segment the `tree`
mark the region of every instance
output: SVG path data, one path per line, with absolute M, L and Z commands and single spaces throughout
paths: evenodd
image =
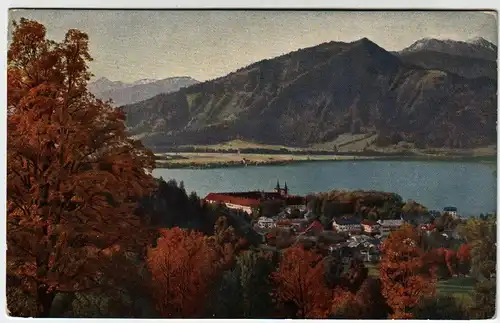
M 470 310 L 473 319 L 490 319 L 494 317 L 496 310 L 496 280 L 491 278 L 489 279 L 481 280 L 475 284 L 474 289 L 472 300 L 472 306 Z
M 368 270 L 364 264 L 361 260 L 355 258 L 350 261 L 349 267 L 347 271 L 343 276 L 343 281 L 344 287 L 346 287 L 350 292 L 355 293 L 359 290 L 364 281 L 368 276 Z
M 272 279 L 276 285 L 274 294 L 278 301 L 282 304 L 292 307 L 296 310 L 295 314 L 297 318 L 317 318 L 321 317 L 327 313 L 328 305 L 328 299 L 331 294 L 323 283 L 324 265 L 321 260 L 321 256 L 312 252 L 304 250 L 303 246 L 287 248 L 283 254 L 279 266 L 278 271 L 272 274 Z
M 385 297 L 393 310 L 395 318 L 406 318 L 411 316 L 409 310 L 417 304 L 423 296 L 433 295 L 435 291 L 435 280 L 431 272 L 429 267 L 425 262 L 424 251 L 419 248 L 420 237 L 417 231 L 412 227 L 406 224 L 402 228 L 391 233 L 381 246 L 382 257 L 380 267 L 380 277 L 382 284 L 382 293 Z
M 448 268 L 450 275 L 454 276 L 457 272 L 457 261 L 456 252 L 452 250 L 448 249 L 446 249 L 445 252 L 445 258 L 446 264 Z
M 207 305 L 207 312 L 209 316 L 217 318 L 243 318 L 243 294 L 242 287 L 240 283 L 240 272 L 236 269 L 225 271 L 217 284 L 214 284 L 213 289 L 213 297 L 211 297 Z
M 74 29 L 69 30 L 61 44 L 46 39 L 46 31 L 44 25 L 22 18 L 19 23 L 14 22 L 12 41 L 8 52 L 7 189 L 7 274 L 24 278 L 22 288 L 35 295 L 36 316 L 45 317 L 49 315 L 53 300 L 57 292 L 77 291 L 92 288 L 109 257 L 104 251 L 142 250 L 151 237 L 139 218 L 134 215 L 137 198 L 149 194 L 155 186 L 154 180 L 149 173 L 154 167 L 154 155 L 138 141 L 129 139 L 124 123 L 124 113 L 93 97 L 86 88 L 90 75 L 86 63 L 91 60 L 88 50 L 88 38 L 86 34 Z
M 412 310 L 413 318 L 420 320 L 426 320 L 430 319 L 435 320 L 465 320 L 469 319 L 466 309 L 462 303 L 452 296 L 438 296 L 436 297 L 424 297 Z
M 240 276 L 240 281 L 243 297 L 243 317 L 248 318 L 268 318 L 272 316 L 273 312 L 271 294 L 272 290 L 271 275 L 275 268 L 272 260 L 272 254 L 250 250 L 241 254 L 237 258 L 237 266 Z
M 216 221 L 214 228 L 214 235 L 208 238 L 209 243 L 217 255 L 217 266 L 221 268 L 222 271 L 232 268 L 235 262 L 236 257 L 240 251 L 247 247 L 248 243 L 245 239 L 237 236 L 233 227 L 229 225 L 228 220 L 225 216 L 220 216 Z
M 370 277 L 365 279 L 356 295 L 356 301 L 360 308 L 359 313 L 357 319 L 387 319 L 392 312 L 392 311 L 385 298 L 382 294 L 382 285 L 380 279 Z
M 492 277 L 496 272 L 496 219 L 492 217 L 484 220 L 478 219 L 472 219 L 467 222 L 461 230 L 461 234 L 465 239 L 470 248 L 470 252 L 472 264 L 472 270 L 477 274 L 487 279 Z
M 458 263 L 458 273 L 464 275 L 468 275 L 470 271 L 471 267 L 471 262 L 470 245 L 469 245 L 465 243 L 461 244 L 456 253 L 456 255 Z
M 472 267 L 472 272 L 476 275 L 478 280 L 474 288 L 474 292 L 473 297 L 474 305 L 471 309 L 473 318 L 478 319 L 488 319 L 493 317 L 495 313 L 496 299 L 496 217 L 486 217 L 483 219 L 472 219 L 467 222 L 463 228 L 462 233 L 467 243 L 470 247 L 470 251 Z
M 447 249 L 443 248 L 436 248 L 438 249 L 433 249 L 425 253 L 425 262 L 433 273 L 438 279 L 447 279 L 451 277 L 452 273 L 446 259 Z
M 147 263 L 152 275 L 152 289 L 156 305 L 163 317 L 201 317 L 205 308 L 204 303 L 207 297 L 210 282 L 216 275 L 218 269 L 217 258 L 217 253 L 207 238 L 198 232 L 182 230 L 178 228 L 160 230 L 161 235 L 157 242 L 157 246 L 149 249 Z

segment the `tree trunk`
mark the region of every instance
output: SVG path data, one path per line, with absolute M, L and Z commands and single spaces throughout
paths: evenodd
M 50 317 L 50 313 L 53 301 L 55 296 L 55 292 L 51 291 L 48 291 L 47 286 L 44 284 L 39 284 L 37 287 L 36 299 L 37 307 L 37 317 L 45 318 L 46 317 Z

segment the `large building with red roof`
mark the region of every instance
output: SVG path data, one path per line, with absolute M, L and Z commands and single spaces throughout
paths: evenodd
M 204 199 L 205 202 L 211 204 L 222 204 L 229 208 L 243 211 L 250 215 L 252 214 L 254 209 L 258 208 L 263 202 L 271 200 L 282 200 L 285 206 L 296 205 L 303 205 L 307 202 L 304 197 L 295 195 L 289 195 L 286 183 L 284 189 L 281 189 L 278 182 L 274 192 L 255 191 L 241 192 L 209 193 Z

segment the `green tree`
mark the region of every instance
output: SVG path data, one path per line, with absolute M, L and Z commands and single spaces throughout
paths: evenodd
M 272 286 L 270 278 L 271 273 L 276 269 L 271 254 L 258 251 L 251 250 L 240 255 L 237 259 L 237 265 L 240 275 L 240 281 L 243 298 L 243 313 L 245 318 L 270 318 L 273 312 L 271 294 L 272 290 Z
M 225 271 L 224 273 L 219 281 L 213 285 L 213 292 L 211 301 L 208 302 L 207 312 L 209 317 L 224 318 L 243 318 L 243 297 L 240 279 L 239 271 L 236 269 Z
M 415 319 L 429 319 L 438 320 L 442 319 L 451 320 L 464 320 L 469 319 L 467 310 L 463 303 L 452 296 L 438 296 L 436 297 L 427 297 L 423 299 L 412 309 L 412 313 Z
M 472 317 L 478 319 L 488 319 L 493 317 L 495 313 L 496 297 L 496 217 L 486 217 L 483 219 L 470 219 L 461 229 L 461 234 L 466 240 L 470 247 L 470 252 L 472 263 L 472 271 L 477 277 L 477 282 L 474 288 L 473 301 L 471 312 Z

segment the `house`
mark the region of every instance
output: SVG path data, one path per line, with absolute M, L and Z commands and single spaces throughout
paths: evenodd
M 334 219 L 332 223 L 332 227 L 335 231 L 339 232 L 356 233 L 361 232 L 362 229 L 360 221 L 353 219 Z
M 457 218 L 457 208 L 455 207 L 448 206 L 443 209 L 443 213 L 451 215 L 453 218 Z
M 364 262 L 375 262 L 380 260 L 380 254 L 376 248 L 374 247 L 370 247 L 366 248 L 366 247 L 359 251 L 361 258 Z
M 292 226 L 292 221 L 286 219 L 283 219 L 276 221 L 276 227 L 285 230 L 291 230 L 295 229 L 293 225 Z
M 378 222 L 380 225 L 380 229 L 381 233 L 383 236 L 387 235 L 392 231 L 399 229 L 404 223 L 404 219 L 392 219 L 388 220 L 379 220 Z
M 423 224 L 425 225 L 421 225 L 420 228 L 423 231 L 431 232 L 434 231 L 435 227 L 435 225 L 433 224 Z
M 255 191 L 239 192 L 210 193 L 202 200 L 206 203 L 211 204 L 222 204 L 229 208 L 243 211 L 250 215 L 252 214 L 254 209 L 258 209 L 263 202 L 275 200 L 280 201 L 287 207 L 296 207 L 301 206 L 305 207 L 305 197 L 294 195 L 290 195 L 286 183 L 284 189 L 281 189 L 278 182 L 274 192 Z M 283 209 L 283 215 L 287 215 Z
M 226 206 L 227 208 L 239 210 L 243 211 L 250 215 L 253 213 L 253 209 L 260 207 L 260 202 L 258 199 L 254 199 L 236 196 L 231 195 L 222 193 L 209 193 L 204 199 L 206 203 L 213 204 L 219 203 Z
M 377 224 L 379 223 L 373 221 L 363 220 L 362 222 L 361 220 L 361 225 L 364 232 L 369 233 L 371 234 L 380 232 L 380 224 Z
M 265 217 L 260 217 L 257 222 L 257 226 L 262 229 L 271 229 L 275 227 L 276 227 L 276 223 L 273 219 Z

